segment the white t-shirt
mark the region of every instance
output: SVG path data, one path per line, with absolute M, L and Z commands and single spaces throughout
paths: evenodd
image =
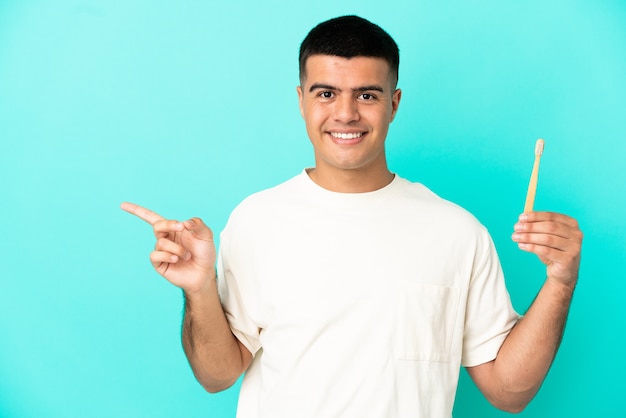
M 484 227 L 465 210 L 436 196 L 424 186 L 396 176 L 388 186 L 373 192 L 353 194 L 337 193 L 320 188 L 303 172 L 287 182 L 246 198 L 233 212 L 221 236 L 218 270 L 220 298 L 234 334 L 255 356 L 244 377 L 238 405 L 238 418 L 422 417 L 427 418 L 450 418 L 461 365 L 475 366 L 494 359 L 500 347 L 518 317 L 512 307 L 493 242 Z

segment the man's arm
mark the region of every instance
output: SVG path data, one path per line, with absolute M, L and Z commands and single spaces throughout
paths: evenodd
M 522 250 L 535 253 L 547 267 L 547 279 L 525 316 L 516 324 L 502 345 L 494 361 L 466 369 L 481 391 L 494 406 L 510 412 L 520 412 L 534 397 L 546 376 L 555 356 L 561 341 L 579 270 L 582 235 L 575 220 L 564 215 L 546 212 L 532 212 L 521 215 L 515 227 L 514 240 Z
M 182 341 L 185 353 L 196 377 L 206 390 L 212 393 L 219 392 L 233 385 L 237 379 L 248 367 L 252 359 L 250 351 L 237 340 L 232 333 L 220 303 L 216 287 L 215 279 L 209 281 L 207 287 L 196 292 L 185 292 L 185 311 L 183 323 Z
M 183 289 L 185 296 L 185 311 L 182 337 L 184 349 L 195 376 L 207 391 L 216 392 L 229 388 L 247 368 L 252 360 L 252 355 L 235 337 L 232 333 L 220 302 L 217 290 L 215 266 L 216 254 L 212 231 L 199 219 L 195 218 L 182 222 L 165 219 L 152 211 L 131 203 L 123 203 L 120 208 L 137 216 L 152 225 L 157 240 L 154 251 L 150 255 L 151 262 L 156 271 L 177 287 Z

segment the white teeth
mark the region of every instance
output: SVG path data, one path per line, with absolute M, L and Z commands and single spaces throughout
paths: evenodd
M 341 133 L 331 132 L 331 135 L 336 138 L 341 139 L 353 139 L 361 137 L 364 134 L 362 133 Z

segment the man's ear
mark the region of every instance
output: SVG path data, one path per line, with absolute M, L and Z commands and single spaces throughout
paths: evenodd
M 303 91 L 301 86 L 297 86 L 297 90 L 299 105 L 301 115 L 304 119 L 303 104 Z
M 390 122 L 394 120 L 396 114 L 399 106 L 402 94 L 402 93 L 401 89 L 396 89 L 393 94 L 392 97 L 392 111 L 391 118 Z

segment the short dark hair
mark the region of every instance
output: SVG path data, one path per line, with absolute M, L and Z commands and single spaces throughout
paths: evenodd
M 299 55 L 299 64 L 300 80 L 307 74 L 305 66 L 308 58 L 313 55 L 328 55 L 349 58 L 361 56 L 368 57 L 383 58 L 388 64 L 397 84 L 398 79 L 399 57 L 399 50 L 397 44 L 389 34 L 376 24 L 357 16 L 349 15 L 331 19 L 319 24 L 311 30 L 301 44 Z

